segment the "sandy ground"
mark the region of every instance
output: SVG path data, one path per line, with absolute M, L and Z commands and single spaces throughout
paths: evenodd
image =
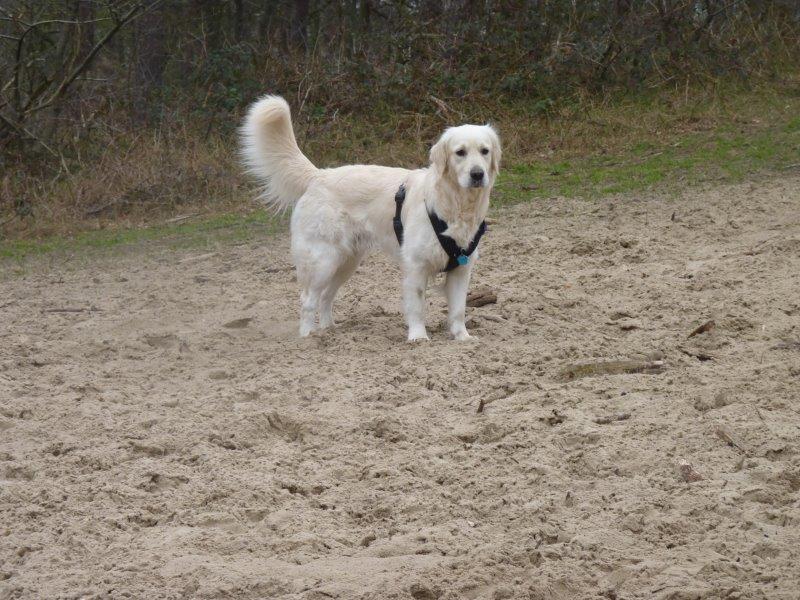
M 377 256 L 361 267 L 339 299 L 336 330 L 303 341 L 296 337 L 298 299 L 284 235 L 258 243 L 176 254 L 151 248 L 104 260 L 34 263 L 23 277 L 6 274 L 0 287 L 0 598 L 559 599 L 798 599 L 800 586 L 800 178 L 783 178 L 688 192 L 586 201 L 555 199 L 495 211 L 474 283 L 495 288 L 499 302 L 469 311 L 474 342 L 456 343 L 446 338 L 442 299 L 430 299 L 431 343 L 406 344 L 396 268 Z M 661 374 L 601 375 L 563 382 L 558 373 L 568 364 L 649 355 L 662 352 L 667 369 Z M 711 318 L 716 328 L 688 339 L 689 332 Z M 690 480 L 684 481 L 680 461 L 691 462 Z

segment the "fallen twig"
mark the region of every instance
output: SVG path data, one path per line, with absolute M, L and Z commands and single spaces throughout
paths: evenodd
M 495 293 L 491 288 L 484 287 L 482 288 L 478 288 L 470 292 L 467 297 L 466 306 L 471 307 L 480 307 L 489 304 L 493 304 L 497 302 L 497 297 Z
M 245 317 L 239 319 L 233 320 L 223 324 L 223 327 L 231 329 L 239 329 L 246 328 L 253 319 L 253 317 Z
M 771 349 L 776 350 L 800 350 L 800 340 L 784 340 L 772 346 Z
M 598 424 L 609 424 L 613 422 L 621 421 L 629 419 L 632 414 L 625 412 L 624 412 L 598 417 L 594 419 L 594 422 Z
M 490 315 L 486 314 L 487 315 L 480 315 L 482 319 L 492 322 L 502 322 L 504 319 L 500 317 L 494 315 Z
M 752 256 L 757 255 L 763 253 L 766 247 L 767 240 L 762 240 L 756 244 L 749 250 L 745 252 L 745 255 Z
M 163 224 L 172 224 L 187 220 L 194 217 L 200 213 L 193 213 L 190 214 L 178 216 L 165 220 Z
M 44 309 L 43 312 L 48 313 L 69 313 L 92 312 L 99 312 L 102 310 L 92 306 L 90 307 L 66 307 L 60 308 Z
M 504 385 L 503 387 L 497 390 L 491 395 L 489 397 L 480 399 L 477 411 L 478 415 L 483 412 L 485 407 L 496 400 L 505 399 L 517 392 L 516 387 L 511 385 Z
M 90 208 L 85 212 L 85 216 L 96 216 L 108 209 L 118 204 L 121 200 L 121 198 L 115 198 L 105 203 Z
M 1 222 L 0 223 L 0 227 L 2 227 L 14 220 L 17 216 L 16 214 L 12 214 L 11 216 Z
M 458 110 L 453 108 L 446 103 L 442 100 L 432 95 L 429 95 L 429 99 L 434 103 L 442 114 L 447 117 L 451 119 L 454 114 L 459 115 L 462 121 L 465 117 L 464 113 Z
M 568 381 L 584 377 L 603 375 L 632 374 L 636 373 L 649 374 L 658 374 L 665 371 L 666 366 L 663 360 L 619 360 L 615 361 L 606 361 L 573 365 L 565 367 L 559 374 L 561 379 Z
M 679 351 L 688 356 L 696 358 L 702 362 L 715 360 L 714 356 L 706 352 L 701 350 L 697 350 L 689 349 L 682 347 L 678 347 Z
M 746 455 L 749 455 L 749 451 L 742 440 L 727 427 L 723 425 L 717 425 L 715 428 L 715 434 L 729 445 L 736 448 Z
M 716 325 L 714 320 L 710 320 L 696 328 L 689 334 L 687 339 L 706 332 L 710 331 L 715 328 Z

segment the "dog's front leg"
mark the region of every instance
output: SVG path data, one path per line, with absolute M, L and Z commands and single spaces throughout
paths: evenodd
M 414 270 L 408 270 L 405 275 L 403 291 L 404 295 L 405 313 L 408 326 L 408 340 L 412 341 L 429 339 L 425 327 L 425 293 L 428 278 L 426 273 Z
M 471 272 L 471 264 L 456 268 L 446 274 L 445 289 L 448 305 L 448 319 L 450 331 L 455 339 L 461 341 L 472 338 L 465 327 L 465 316 L 466 300 L 469 284 Z

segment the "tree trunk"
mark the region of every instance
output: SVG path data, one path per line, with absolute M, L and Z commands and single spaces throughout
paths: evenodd
M 295 0 L 290 33 L 290 39 L 293 45 L 303 48 L 307 48 L 308 40 L 308 25 L 310 6 L 310 0 Z
M 95 25 L 93 21 L 95 17 L 95 4 L 93 0 L 77 0 L 77 5 L 76 10 L 79 32 L 79 55 L 80 59 L 86 57 L 91 51 L 95 43 Z
M 167 8 L 160 7 L 150 11 L 142 16 L 136 23 L 136 60 L 134 78 L 135 82 L 133 92 L 135 96 L 133 100 L 134 112 L 139 119 L 147 119 L 146 107 L 152 94 L 162 88 L 164 81 L 164 72 L 169 56 L 167 50 Z
M 245 25 L 244 12 L 245 14 L 244 5 L 244 0 L 234 0 L 234 30 L 233 32 L 235 43 L 243 42 Z
M 361 0 L 360 5 L 360 12 L 361 30 L 364 34 L 368 33 L 370 28 L 371 14 L 371 7 L 370 0 Z

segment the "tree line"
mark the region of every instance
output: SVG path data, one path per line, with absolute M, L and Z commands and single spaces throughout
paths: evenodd
M 142 128 L 196 127 L 200 132 L 232 130 L 243 107 L 263 91 L 282 92 L 306 115 L 323 115 L 338 111 L 427 111 L 467 99 L 482 103 L 523 101 L 542 111 L 569 94 L 673 85 L 718 78 L 748 79 L 773 77 L 799 58 L 800 3 L 792 0 L 339 0 L 0 0 L 0 158 L 6 165 L 40 156 L 66 167 L 75 148 L 92 142 L 94 130 L 105 126 L 133 132 Z

